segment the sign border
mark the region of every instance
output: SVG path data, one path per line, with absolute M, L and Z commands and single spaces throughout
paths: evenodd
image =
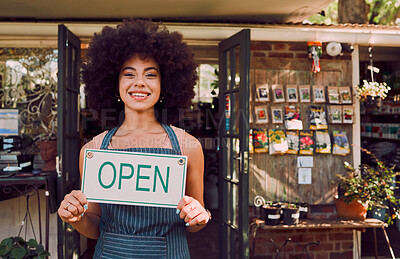
M 181 193 L 182 198 L 185 194 L 186 182 L 187 170 L 187 160 L 188 160 L 187 156 L 183 155 L 164 154 L 152 153 L 133 152 L 127 151 L 110 150 L 102 149 L 85 149 L 84 160 L 82 171 L 81 189 L 82 193 L 86 193 L 84 191 L 85 176 L 86 178 L 85 172 L 87 157 L 87 152 L 102 153 L 114 153 L 130 155 L 151 156 L 155 157 L 176 158 L 183 158 L 185 161 L 184 165 L 183 172 L 186 172 L 183 176 L 183 181 Z M 158 203 L 126 201 L 115 200 L 105 199 L 87 198 L 88 201 L 93 201 L 103 203 L 111 202 L 114 204 L 137 205 L 142 206 L 156 205 L 160 205 L 163 207 L 168 207 L 175 208 L 178 204 L 166 204 Z

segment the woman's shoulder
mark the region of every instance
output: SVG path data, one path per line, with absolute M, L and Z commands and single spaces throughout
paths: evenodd
M 177 136 L 179 142 L 182 148 L 183 154 L 186 154 L 194 151 L 195 150 L 201 149 L 201 144 L 199 140 L 195 137 L 190 134 L 183 129 L 171 125 L 171 127 L 174 131 Z
M 100 149 L 102 142 L 104 138 L 108 132 L 108 130 L 105 131 L 99 134 L 92 138 L 92 140 L 85 144 L 84 147 L 85 148 L 87 148 Z

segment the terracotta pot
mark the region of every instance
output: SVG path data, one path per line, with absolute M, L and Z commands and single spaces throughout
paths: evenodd
M 364 205 L 359 202 L 355 200 L 348 204 L 341 199 L 339 198 L 340 199 L 335 199 L 335 205 L 337 213 L 340 218 L 345 219 L 363 220 L 366 218 L 368 206 L 368 202 Z

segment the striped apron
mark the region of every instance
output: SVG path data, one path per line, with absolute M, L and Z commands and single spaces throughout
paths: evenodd
M 99 227 L 100 233 L 95 249 L 94 258 L 133 258 L 190 258 L 186 237 L 185 226 L 185 222 L 176 213 L 176 208 L 167 208 L 143 206 L 111 204 L 99 203 L 101 210 L 101 218 Z M 166 131 L 171 142 L 172 149 L 158 148 L 143 148 L 113 149 L 111 150 L 151 153 L 181 155 L 180 145 L 174 132 L 169 125 L 162 125 Z M 109 131 L 104 138 L 101 145 L 101 149 L 108 149 L 109 144 L 118 127 Z

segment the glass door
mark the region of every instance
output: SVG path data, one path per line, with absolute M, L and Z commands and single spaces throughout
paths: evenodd
M 80 81 L 80 40 L 63 25 L 59 25 L 58 30 L 58 69 L 57 124 L 57 135 L 58 169 L 58 203 L 59 205 L 64 196 L 72 190 L 80 188 L 79 157 L 80 144 L 79 133 L 78 113 L 79 109 L 78 104 Z M 80 254 L 80 234 L 69 225 L 58 219 L 58 258 L 78 258 Z
M 249 129 L 249 89 L 250 57 L 250 30 L 246 29 L 219 43 L 219 114 L 219 118 L 223 120 L 219 122 L 220 175 L 219 199 L 220 209 L 220 235 L 219 239 L 220 245 L 220 258 L 249 258 L 249 230 L 248 213 L 249 207 L 248 198 L 249 194 L 248 171 Z

